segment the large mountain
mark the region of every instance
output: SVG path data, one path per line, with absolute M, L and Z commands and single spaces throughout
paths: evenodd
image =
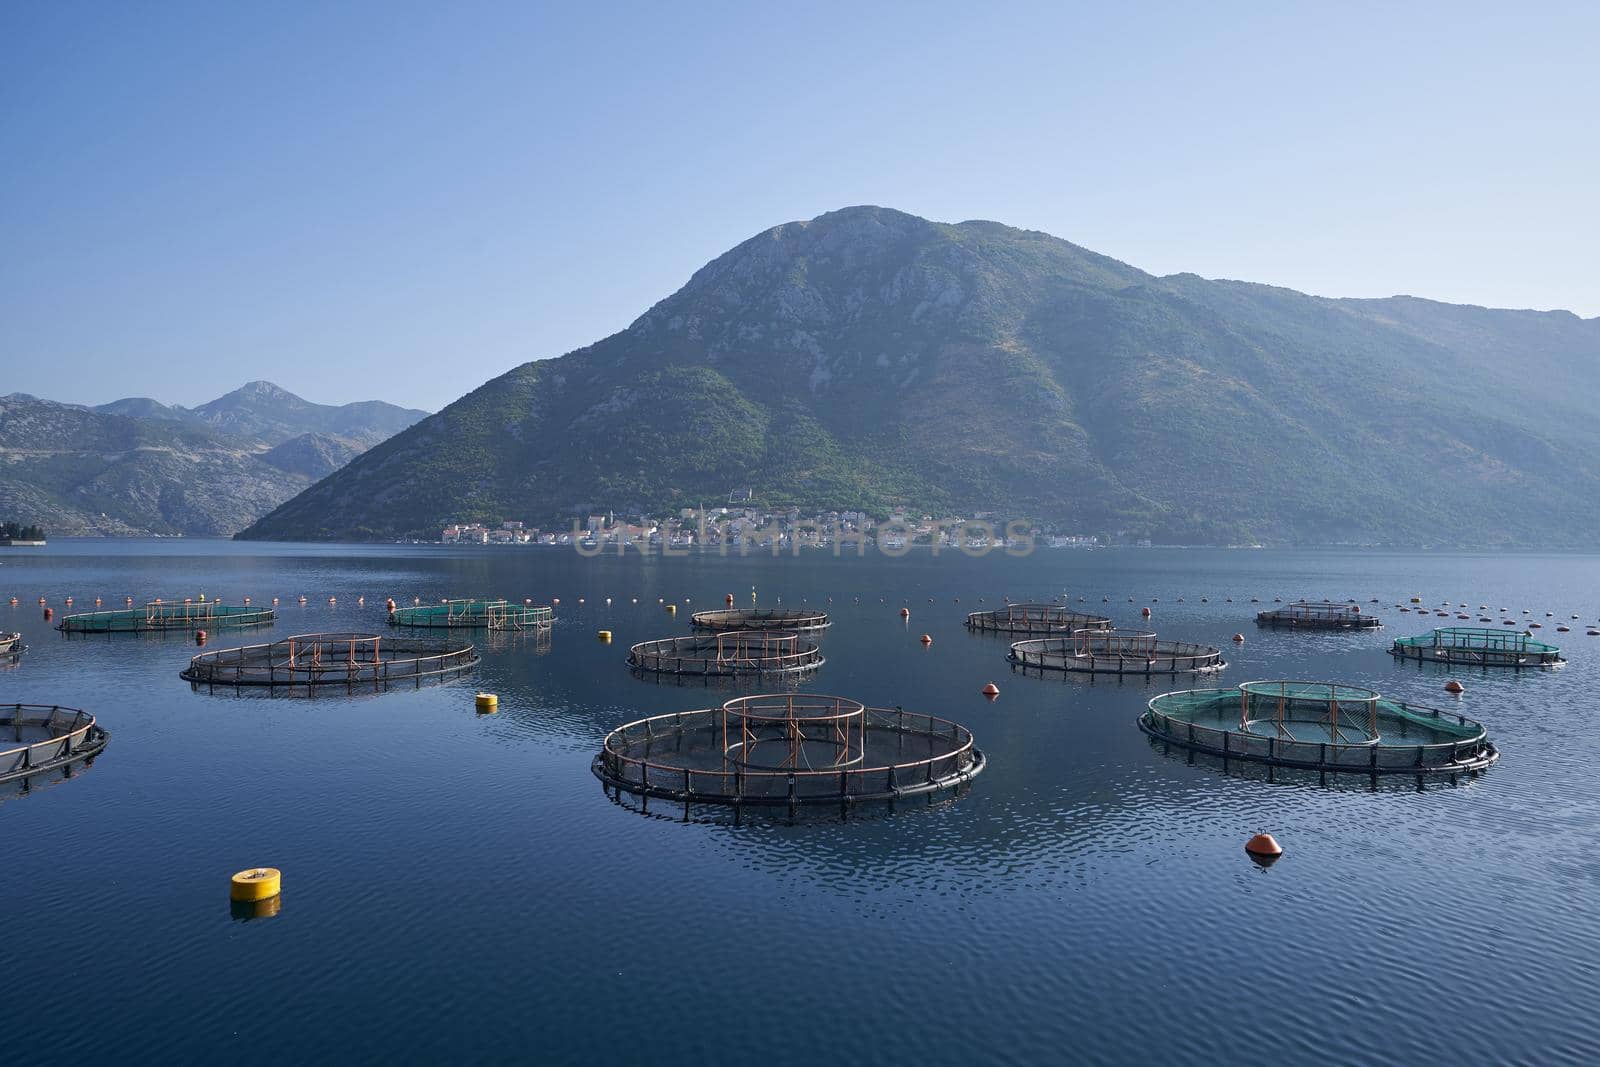
M 821 508 L 996 510 L 1045 519 L 1068 528 L 1200 541 L 1595 544 L 1600 526 L 1600 374 L 1600 321 L 1561 312 L 1499 311 L 1412 299 L 1336 300 L 1251 283 L 1154 276 L 1048 235 L 981 221 L 948 225 L 869 206 L 769 229 L 718 258 L 622 332 L 562 357 L 523 364 L 377 447 L 254 524 L 241 537 L 356 540 L 430 531 L 447 519 L 562 521 L 593 509 L 661 511 L 751 488 L 759 502 Z
M 257 382 L 191 410 L 136 397 L 92 408 L 15 394 L 0 398 L 0 515 L 40 524 L 52 534 L 231 534 L 424 414 L 377 402 L 336 407 L 309 403 L 269 383 Z

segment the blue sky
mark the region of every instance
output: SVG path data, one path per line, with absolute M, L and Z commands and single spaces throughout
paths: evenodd
M 620 329 L 714 256 L 768 226 L 852 204 L 879 203 L 948 222 L 981 217 L 1050 232 L 1154 272 L 1250 279 L 1332 296 L 1416 295 L 1463 303 L 1600 313 L 1600 137 L 1595 136 L 1600 5 L 1295 5 L 683 4 L 542 6 L 531 3 L 17 3 L 0 6 L 0 389 L 87 403 L 140 394 L 189 405 L 262 377 L 323 403 L 375 398 L 434 409 L 520 362 L 560 354 Z

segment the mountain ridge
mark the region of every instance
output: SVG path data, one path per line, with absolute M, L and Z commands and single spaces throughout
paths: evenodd
M 192 410 L 146 398 L 127 398 L 96 406 L 62 403 L 21 394 L 0 397 L 0 511 L 26 515 L 56 535 L 231 534 L 423 414 L 376 402 L 337 406 L 311 404 L 269 383 L 254 383 Z M 335 425 L 343 434 L 314 428 Z
M 1049 235 L 986 221 L 941 224 L 884 208 L 858 207 L 769 228 L 712 260 L 622 331 L 565 355 L 517 366 L 381 445 L 254 524 L 240 536 L 357 540 L 423 534 L 448 520 L 560 522 L 591 509 L 661 511 L 749 486 L 766 505 L 811 508 L 998 510 L 1077 530 L 1195 542 L 1550 544 L 1590 543 L 1600 514 L 1600 480 L 1590 459 L 1600 440 L 1585 416 L 1599 405 L 1600 321 L 1554 312 L 1497 311 L 1403 297 L 1361 300 L 1316 297 L 1258 283 L 1154 275 Z

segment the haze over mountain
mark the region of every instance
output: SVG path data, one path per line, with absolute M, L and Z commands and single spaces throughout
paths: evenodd
M 895 504 L 941 512 L 983 509 L 1039 518 L 1067 529 L 1194 542 L 1243 542 L 1594 545 L 1599 524 L 1600 321 L 1561 312 L 1489 310 L 1412 298 L 1340 301 L 1252 283 L 1152 275 L 1048 235 L 981 221 L 944 225 L 880 207 L 855 207 L 767 230 L 716 259 L 622 332 L 559 358 L 525 363 L 383 443 L 249 527 L 243 538 L 366 539 L 429 533 L 448 520 L 563 522 L 594 509 L 662 511 L 751 489 L 760 504 L 884 511 Z
M 0 514 L 20 516 L 44 526 L 51 534 L 229 534 L 427 413 L 375 402 L 331 406 L 310 403 L 272 384 L 257 381 L 192 410 L 144 398 L 129 398 L 94 407 L 60 403 L 19 394 L 0 397 Z

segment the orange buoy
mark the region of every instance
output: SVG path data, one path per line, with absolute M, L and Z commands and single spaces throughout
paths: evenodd
M 196 645 L 204 645 L 207 640 L 207 633 L 204 629 L 195 631 L 194 638 Z
M 910 614 L 909 608 L 902 607 L 899 613 L 901 618 L 909 618 Z
M 47 602 L 46 597 L 42 596 L 38 600 L 39 605 L 44 606 Z
M 1245 845 L 1245 850 L 1254 856 L 1275 857 L 1282 856 L 1283 850 L 1281 846 L 1271 834 L 1265 833 L 1258 833 L 1250 838 Z
M 982 694 L 991 699 L 997 698 L 1000 693 L 999 687 L 994 682 L 989 682 L 981 690 Z
M 53 609 L 46 607 L 43 612 L 43 618 L 46 622 L 53 618 Z
M 251 598 L 247 596 L 243 598 L 243 605 L 251 605 Z
M 386 609 L 391 613 L 396 610 L 396 603 L 392 597 L 386 600 Z
M 1241 633 L 1235 633 L 1232 638 L 1232 641 L 1236 643 L 1244 643 L 1245 639 L 1244 635 Z
M 932 645 L 932 639 L 930 635 L 925 633 L 926 634 L 921 635 L 920 641 L 922 645 L 927 646 Z
M 725 596 L 725 604 L 731 607 L 734 603 L 735 599 L 733 593 L 727 593 Z
M 1444 691 L 1458 696 L 1463 694 L 1465 690 L 1463 685 L 1458 681 L 1452 679 L 1444 684 Z

